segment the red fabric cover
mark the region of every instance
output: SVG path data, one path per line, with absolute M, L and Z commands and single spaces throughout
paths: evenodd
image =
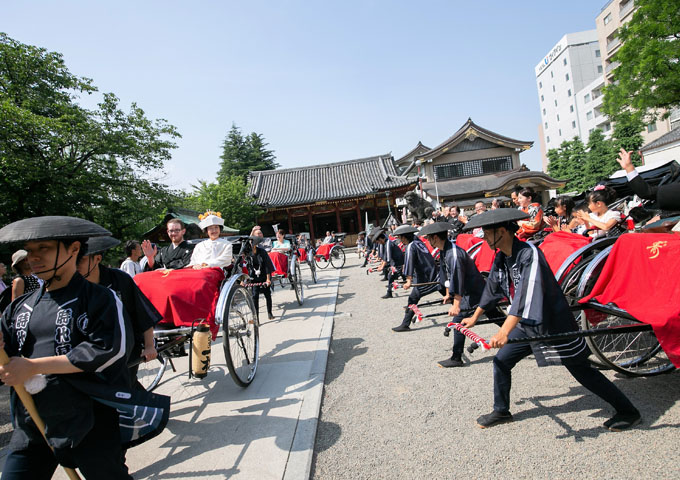
M 298 251 L 298 259 L 301 259 L 299 260 L 304 261 L 306 258 L 306 253 L 304 248 L 299 248 Z
M 420 237 L 423 242 L 428 250 L 428 251 L 431 255 L 434 249 L 430 243 L 425 236 L 422 236 Z
M 616 242 L 590 295 L 579 301 L 583 303 L 593 299 L 602 304 L 613 303 L 639 320 L 652 326 L 661 346 L 676 367 L 680 367 L 680 283 L 680 277 L 677 273 L 680 269 L 680 236 L 671 234 L 643 234 L 630 233 L 621 236 Z
M 285 254 L 280 252 L 270 251 L 269 255 L 275 268 L 274 274 L 276 275 L 287 276 L 288 268 L 288 256 Z
M 321 244 L 316 250 L 316 256 L 319 257 L 323 256 L 327 261 L 329 259 L 329 255 L 331 248 L 336 244 Z
M 475 264 L 480 272 L 489 272 L 493 264 L 493 261 L 495 257 L 495 251 L 491 249 L 485 241 L 480 238 L 470 234 L 459 234 L 456 238 L 456 244 L 467 251 L 471 247 L 479 243 L 482 243 L 474 258 Z
M 219 329 L 215 322 L 215 309 L 219 294 L 219 288 L 224 276 L 222 269 L 218 268 L 203 268 L 205 269 L 157 270 L 138 274 L 134 277 L 134 281 L 163 317 L 160 323 L 177 327 L 184 326 L 191 326 L 193 321 L 199 318 L 207 318 L 214 340 Z
M 553 273 L 556 274 L 560 267 L 567 257 L 582 247 L 588 244 L 592 241 L 592 237 L 587 237 L 569 232 L 558 231 L 547 235 L 539 247 L 543 252 L 546 259 Z

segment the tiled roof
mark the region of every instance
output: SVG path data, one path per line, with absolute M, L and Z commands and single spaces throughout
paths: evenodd
M 677 129 L 672 130 L 664 135 L 649 143 L 641 148 L 641 151 L 645 152 L 680 140 L 680 128 L 675 128 Z
M 563 186 L 565 181 L 555 179 L 544 173 L 519 168 L 514 170 L 493 174 L 470 177 L 464 177 L 452 180 L 438 181 L 436 187 L 434 182 L 423 183 L 423 189 L 431 196 L 436 195 L 437 190 L 440 197 L 462 197 L 492 195 L 498 195 L 507 189 L 511 189 L 518 184 L 529 186 L 533 184 L 553 189 Z
M 533 145 L 533 141 L 523 141 L 504 136 L 484 128 L 476 124 L 469 118 L 465 124 L 449 138 L 439 145 L 424 153 L 416 157 L 425 159 L 430 158 L 434 158 L 444 153 L 451 153 L 453 148 L 466 138 L 473 141 L 481 137 L 499 145 L 526 150 Z M 489 148 L 488 144 L 479 145 L 483 148 Z
M 265 207 L 290 206 L 325 201 L 359 197 L 412 184 L 414 180 L 398 175 L 391 154 L 327 164 L 296 168 L 249 172 L 249 195 L 255 199 L 256 204 Z
M 414 156 L 428 151 L 431 149 L 420 142 L 411 150 L 395 161 L 395 164 L 399 165 L 400 163 L 410 159 Z

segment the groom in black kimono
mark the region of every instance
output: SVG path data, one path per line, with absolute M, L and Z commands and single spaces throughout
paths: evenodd
M 145 271 L 160 269 L 180 269 L 189 265 L 193 251 L 194 246 L 184 240 L 185 228 L 184 223 L 178 219 L 172 219 L 167 222 L 167 232 L 172 244 L 159 249 L 148 240 L 142 241 L 142 249 L 148 261 Z

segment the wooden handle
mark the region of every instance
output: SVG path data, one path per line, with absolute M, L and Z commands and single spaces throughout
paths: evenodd
M 47 443 L 47 439 L 45 433 L 45 424 L 38 412 L 34 402 L 30 394 L 26 390 L 23 384 L 13 386 L 14 389 L 30 416 Z M 81 478 L 77 472 L 73 469 L 62 465 L 68 477 L 72 480 L 81 480 Z M 8 364 L 10 360 L 4 349 L 5 348 L 0 348 L 0 365 L 4 365 Z M 53 450 L 49 443 L 48 446 Z

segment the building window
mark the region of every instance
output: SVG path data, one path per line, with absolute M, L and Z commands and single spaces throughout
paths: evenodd
M 554 100 L 555 107 L 556 106 L 558 105 L 557 100 Z
M 558 133 L 560 137 L 562 135 L 561 130 L 562 129 L 558 129 Z
M 542 87 L 542 82 L 539 82 L 539 89 L 543 88 Z
M 563 60 L 563 65 L 567 65 L 567 60 L 565 57 Z
M 455 178 L 475 176 L 495 173 L 512 170 L 512 160 L 511 156 L 503 156 L 484 159 L 464 161 L 435 166 L 436 173 L 434 177 L 440 180 Z
M 548 127 L 548 123 L 546 121 L 544 124 L 544 127 L 547 131 Z
M 541 97 L 540 96 L 542 103 L 544 101 L 544 97 L 542 94 Z
M 550 143 L 550 138 L 548 135 L 546 138 L 546 143 Z
M 568 89 L 567 94 L 568 92 L 568 97 L 571 97 L 572 94 L 571 89 Z
M 602 65 L 598 65 L 597 68 L 597 72 L 598 74 L 602 74 L 603 73 L 603 69 Z
M 546 116 L 546 110 L 544 107 L 542 111 L 544 116 L 545 114 Z
M 555 92 L 556 91 L 555 86 L 554 84 L 552 87 L 553 92 Z
M 560 120 L 559 114 L 557 114 L 556 116 L 557 118 L 558 123 Z
M 570 80 L 570 77 L 568 73 L 566 74 L 565 75 L 565 80 L 568 81 Z
M 603 126 L 603 131 L 606 132 L 610 131 L 611 129 L 611 124 L 609 123 L 605 123 Z
M 612 18 L 611 13 L 610 13 L 606 15 L 603 20 L 604 25 L 606 25 L 610 22 Z
M 595 52 L 595 56 L 596 58 L 600 58 L 601 57 L 601 53 L 599 49 L 596 49 Z
M 586 115 L 587 120 L 591 120 L 593 117 L 593 111 L 588 111 Z
M 589 93 L 584 96 L 584 103 L 589 103 L 591 101 L 591 97 L 590 93 Z
M 647 132 L 650 133 L 651 133 L 657 130 L 657 126 L 656 123 L 652 123 L 647 126 Z
M 551 74 L 551 78 L 554 78 L 554 74 L 552 70 L 550 73 Z
M 570 123 L 572 124 L 572 128 L 576 129 L 574 128 L 576 128 L 576 123 L 577 122 L 573 121 Z
M 572 105 L 570 105 L 570 113 L 573 113 L 574 111 L 574 106 Z

